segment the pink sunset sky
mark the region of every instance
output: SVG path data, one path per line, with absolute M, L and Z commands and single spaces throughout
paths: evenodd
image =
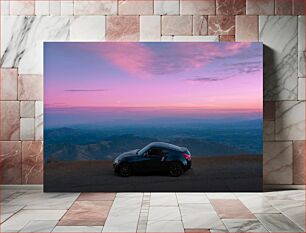
M 51 42 L 45 44 L 45 57 L 44 76 L 45 94 L 44 99 L 46 109 L 80 107 L 135 107 L 166 108 L 220 110 L 232 109 L 244 111 L 262 111 L 263 72 L 262 67 L 262 57 L 263 49 L 261 43 L 125 43 L 61 43 Z

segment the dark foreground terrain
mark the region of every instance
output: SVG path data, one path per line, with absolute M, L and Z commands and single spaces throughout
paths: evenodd
M 92 192 L 90 191 L 114 192 L 141 191 L 148 192 L 152 191 L 165 192 L 177 191 L 175 192 L 218 191 L 222 192 L 231 191 L 262 191 L 262 156 L 240 155 L 239 156 L 213 157 L 193 157 L 193 168 L 179 177 L 171 177 L 166 174 L 156 174 L 138 175 L 127 177 L 121 177 L 114 174 L 112 166 L 112 161 L 108 160 L 98 161 L 67 161 L 46 163 L 45 166 L 44 190 L 48 192 Z

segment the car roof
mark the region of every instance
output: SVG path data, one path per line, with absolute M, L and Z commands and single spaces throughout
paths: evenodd
M 148 145 L 151 147 L 160 147 L 162 148 L 174 150 L 182 152 L 186 150 L 186 148 L 177 146 L 169 143 L 161 142 L 153 142 Z

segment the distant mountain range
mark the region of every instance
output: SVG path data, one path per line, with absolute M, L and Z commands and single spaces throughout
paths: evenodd
M 122 152 L 134 149 L 139 149 L 151 142 L 158 141 L 164 141 L 181 146 L 188 147 L 193 156 L 218 156 L 244 154 L 251 153 L 248 149 L 244 150 L 243 146 L 239 146 L 228 145 L 218 138 L 218 137 L 214 140 L 197 137 L 193 137 L 192 135 L 176 136 L 183 134 L 178 129 L 177 135 L 173 137 L 163 136 L 165 137 L 157 137 L 139 136 L 132 134 L 126 134 L 109 136 L 110 132 L 101 133 L 104 131 L 98 130 L 90 130 L 66 128 L 45 130 L 45 161 L 81 160 L 95 160 L 112 159 Z M 228 135 L 231 137 L 236 135 Z M 260 150 L 258 154 L 262 154 Z

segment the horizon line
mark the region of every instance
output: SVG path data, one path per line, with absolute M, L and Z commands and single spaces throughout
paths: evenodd
M 262 111 L 264 107 L 260 108 L 227 108 L 208 106 L 48 106 L 48 104 L 45 104 L 44 108 L 47 109 L 76 109 L 85 108 L 90 109 L 108 108 L 121 109 L 125 108 L 134 109 L 150 109 L 148 108 L 155 109 L 157 108 L 162 109 L 185 109 L 204 110 L 230 110 L 255 111 Z

